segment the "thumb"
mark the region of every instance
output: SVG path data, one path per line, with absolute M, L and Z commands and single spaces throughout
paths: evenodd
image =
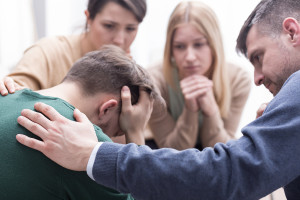
M 73 115 L 76 121 L 79 122 L 89 122 L 89 120 L 84 113 L 81 112 L 77 109 L 75 109 Z

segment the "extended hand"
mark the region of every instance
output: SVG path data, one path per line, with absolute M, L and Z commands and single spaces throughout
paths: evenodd
M 72 170 L 81 171 L 85 171 L 91 153 L 93 149 L 98 142 L 93 126 L 85 115 L 75 108 L 74 113 L 74 117 L 78 122 L 69 120 L 62 116 L 52 107 L 42 103 L 36 103 L 34 108 L 41 113 L 26 109 L 23 110 L 20 117 L 18 117 L 18 123 L 23 126 L 34 134 L 40 137 L 42 141 L 19 134 L 15 137 L 21 144 L 39 151 L 55 162 L 64 167 Z

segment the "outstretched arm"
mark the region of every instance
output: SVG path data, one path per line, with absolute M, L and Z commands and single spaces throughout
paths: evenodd
M 300 93 L 298 89 L 300 82 L 300 71 L 297 77 L 289 81 L 285 85 L 268 106 L 263 116 L 259 118 L 243 129 L 244 137 L 235 141 L 231 141 L 226 144 L 219 143 L 213 148 L 207 148 L 202 151 L 191 149 L 183 151 L 177 151 L 169 149 L 152 150 L 146 146 L 137 147 L 133 144 L 123 145 L 112 143 L 103 143 L 98 151 L 93 168 L 93 173 L 96 181 L 105 186 L 113 188 L 125 193 L 130 192 L 134 197 L 143 199 L 257 199 L 264 196 L 278 188 L 287 184 L 299 176 L 300 172 L 299 166 L 300 140 L 299 128 L 300 122 L 298 115 L 300 111 L 299 101 Z M 65 140 L 61 137 L 53 137 L 53 141 L 57 138 L 73 145 L 69 140 Z M 56 151 L 51 145 L 47 152 Z M 74 158 L 73 163 L 77 164 L 80 158 Z M 71 155 L 77 152 L 66 152 Z M 32 131 L 37 132 L 37 127 Z M 83 143 L 83 137 L 79 143 Z M 72 137 L 68 139 L 75 141 Z
M 297 87 L 300 83 L 300 72 L 297 78 L 291 79 L 285 85 L 268 106 L 263 115 L 243 129 L 244 136 L 237 140 L 230 141 L 226 144 L 218 143 L 212 148 L 206 148 L 202 151 L 191 149 L 180 151 L 165 148 L 157 150 L 152 150 L 146 146 L 137 146 L 133 144 L 123 145 L 111 143 L 105 143 L 99 148 L 93 170 L 94 178 L 98 183 L 125 193 L 130 192 L 136 199 L 258 199 L 283 186 L 299 176 L 300 172 L 299 166 L 300 160 L 299 156 L 300 150 L 300 136 L 299 132 L 300 120 L 298 116 L 300 109 L 299 103 L 300 91 Z
M 42 141 L 19 134 L 16 137 L 19 142 L 29 147 L 40 151 L 52 160 L 62 166 L 71 170 L 82 171 L 86 170 L 87 164 L 92 151 L 98 142 L 94 129 L 87 117 L 77 109 L 74 110 L 74 117 L 77 121 L 77 122 L 69 120 L 62 116 L 52 107 L 42 103 L 36 103 L 34 107 L 38 112 L 26 109 L 21 112 L 21 115 L 18 119 L 18 123 L 23 126 L 34 134 L 40 137 Z M 142 132 L 150 116 L 152 109 L 153 102 L 149 98 L 148 94 L 141 89 L 139 102 L 135 105 L 131 105 L 129 88 L 125 86 L 122 91 L 122 100 L 123 104 L 122 109 L 122 113 L 120 119 L 121 128 L 126 132 L 126 137 L 129 141 L 141 144 L 144 140 Z

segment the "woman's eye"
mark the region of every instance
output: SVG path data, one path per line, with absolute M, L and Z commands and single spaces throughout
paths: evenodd
M 110 24 L 104 24 L 104 27 L 108 29 L 113 29 L 114 27 L 114 25 Z
M 185 48 L 184 45 L 174 45 L 174 48 L 180 50 Z
M 127 31 L 132 32 L 136 30 L 136 27 L 127 27 L 126 29 Z
M 206 45 L 208 43 L 202 43 L 198 42 L 200 43 L 195 43 L 194 46 L 198 48 Z

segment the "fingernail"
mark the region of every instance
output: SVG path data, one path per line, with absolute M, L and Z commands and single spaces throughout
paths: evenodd
M 123 92 L 125 92 L 129 91 L 129 88 L 126 86 L 125 85 L 122 89 Z
M 37 102 L 37 104 L 36 102 L 34 106 L 39 106 L 44 105 L 40 102 Z
M 16 91 L 14 89 L 10 89 L 9 91 L 10 93 L 14 93 Z

